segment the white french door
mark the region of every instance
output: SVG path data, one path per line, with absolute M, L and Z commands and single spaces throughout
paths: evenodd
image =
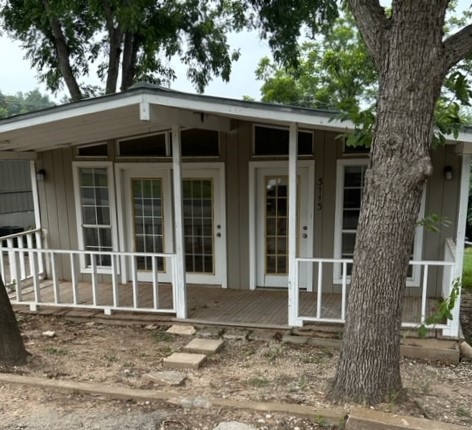
M 255 193 L 256 201 L 255 220 L 256 264 L 256 287 L 288 287 L 288 167 L 257 167 L 255 171 Z M 297 180 L 298 197 L 297 220 L 297 256 L 311 257 L 313 246 L 313 169 L 309 166 L 299 166 Z M 312 283 L 312 266 L 302 265 L 299 272 L 299 287 L 311 289 Z
M 184 166 L 182 184 L 183 218 L 185 252 L 186 282 L 196 284 L 209 284 L 226 286 L 226 240 L 224 194 L 224 171 L 222 165 L 215 163 L 215 167 L 206 165 L 202 166 L 195 164 Z M 151 253 L 174 253 L 173 241 L 174 233 L 171 169 L 170 165 L 145 165 L 124 164 L 119 167 L 123 197 L 122 234 L 127 251 Z M 139 281 L 152 282 L 152 257 L 137 257 L 135 262 Z M 171 282 L 171 269 L 169 260 L 158 258 L 157 262 L 160 281 Z M 128 266 L 128 279 L 132 271 Z

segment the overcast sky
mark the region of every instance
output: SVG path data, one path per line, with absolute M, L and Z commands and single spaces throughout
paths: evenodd
M 220 79 L 216 79 L 205 89 L 205 94 L 241 99 L 243 95 L 248 95 L 257 99 L 261 97 L 259 90 L 262 83 L 256 80 L 254 72 L 260 59 L 266 55 L 270 55 L 270 50 L 266 41 L 261 41 L 256 32 L 245 32 L 231 35 L 231 44 L 234 49 L 240 49 L 241 56 L 238 62 L 234 63 L 230 83 L 225 83 Z M 36 78 L 36 70 L 32 69 L 28 60 L 24 59 L 24 52 L 17 42 L 11 40 L 4 35 L 0 40 L 0 56 L 1 60 L 0 71 L 0 91 L 4 94 L 14 94 L 20 91 L 27 92 L 37 88 L 42 92 L 46 92 L 45 86 L 39 84 Z M 186 69 L 177 61 L 173 62 L 178 78 L 170 85 L 173 89 L 181 91 L 195 93 L 195 90 L 186 78 Z M 96 84 L 100 82 L 91 75 L 89 82 Z
M 230 35 L 230 41 L 233 48 L 241 50 L 241 56 L 238 62 L 234 64 L 230 82 L 226 84 L 219 79 L 214 79 L 205 90 L 205 94 L 240 99 L 245 95 L 260 99 L 260 89 L 262 82 L 256 80 L 254 72 L 260 59 L 266 55 L 270 55 L 270 50 L 266 41 L 261 41 L 256 32 Z M 24 59 L 24 52 L 17 43 L 4 36 L 0 38 L 0 91 L 4 94 L 14 94 L 20 91 L 27 92 L 38 88 L 42 92 L 47 92 L 45 85 L 40 85 L 36 78 L 37 72 L 31 69 L 30 62 Z M 171 87 L 176 90 L 194 93 L 194 89 L 186 78 L 186 69 L 177 61 L 173 61 L 178 79 L 172 83 Z M 459 10 L 470 7 L 472 0 L 459 0 Z M 99 84 L 98 79 L 91 76 L 88 82 L 92 84 Z M 386 0 L 380 2 L 385 5 L 390 3 Z M 60 94 L 57 99 L 61 98 Z

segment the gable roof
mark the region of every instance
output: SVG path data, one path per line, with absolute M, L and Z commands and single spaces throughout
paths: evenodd
M 0 152 L 39 152 L 61 147 L 97 142 L 167 129 L 173 124 L 179 124 L 183 127 L 198 127 L 230 131 L 233 126 L 232 120 L 245 120 L 255 122 L 288 126 L 291 123 L 297 123 L 300 127 L 341 132 L 353 130 L 353 124 L 349 121 L 341 121 L 336 116 L 336 112 L 257 102 L 237 100 L 220 97 L 184 93 L 149 84 L 139 84 L 124 92 L 96 97 L 20 115 L 0 120 Z M 465 130 L 460 135 L 458 140 L 462 142 L 472 142 L 472 132 Z
M 184 126 L 195 126 L 226 130 L 231 129 L 231 120 L 245 120 L 271 124 L 286 125 L 295 122 L 302 127 L 341 131 L 353 129 L 351 122 L 337 120 L 334 112 L 248 101 L 243 101 L 218 97 L 183 93 L 148 84 L 139 84 L 124 92 L 84 100 L 11 117 L 0 120 L 0 151 L 43 151 L 60 147 L 95 142 L 166 129 L 174 123 Z

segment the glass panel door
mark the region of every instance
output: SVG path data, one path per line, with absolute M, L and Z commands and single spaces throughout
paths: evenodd
M 214 274 L 214 254 L 213 231 L 214 207 L 213 184 L 213 180 L 205 178 L 199 178 L 195 179 L 183 179 L 183 204 L 185 252 L 186 273 Z
M 164 225 L 162 187 L 162 181 L 160 178 L 146 179 L 140 179 L 132 178 L 132 190 L 134 236 L 134 248 L 136 252 L 155 253 L 162 253 L 164 248 Z M 137 268 L 141 271 L 148 271 L 152 270 L 152 257 L 137 257 Z M 158 271 L 165 271 L 165 263 L 162 258 L 158 258 Z
M 265 239 L 266 243 L 265 262 L 265 272 L 269 275 L 287 275 L 288 271 L 288 232 L 287 228 L 288 220 L 288 208 L 287 204 L 288 188 L 288 176 L 267 176 L 264 178 L 265 188 L 265 205 L 266 209 L 265 220 Z

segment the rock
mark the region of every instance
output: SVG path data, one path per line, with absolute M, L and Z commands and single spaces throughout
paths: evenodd
M 42 332 L 42 336 L 50 338 L 52 338 L 56 336 L 56 333 L 53 331 L 44 331 L 46 332 Z
M 223 335 L 224 340 L 225 339 L 238 340 L 246 340 L 249 333 L 250 332 L 246 330 L 232 329 L 227 329 Z
M 147 330 L 153 330 L 157 328 L 157 326 L 153 324 L 151 324 L 144 327 Z
M 172 334 L 181 335 L 193 336 L 196 332 L 196 329 L 192 326 L 190 325 L 176 324 L 172 326 L 165 332 Z
M 198 331 L 198 332 L 197 336 L 201 338 L 220 338 L 224 330 L 219 327 L 205 327 Z
M 462 358 L 471 359 L 472 359 L 472 348 L 467 342 L 463 341 L 464 342 L 461 342 L 459 346 L 460 350 L 460 354 Z
M 143 380 L 162 385 L 174 386 L 178 386 L 182 385 L 186 378 L 186 376 L 184 373 L 176 371 L 161 371 L 159 372 L 153 372 L 146 374 L 142 376 Z
M 255 427 L 242 423 L 234 421 L 230 422 L 223 422 L 219 424 L 212 430 L 255 430 Z

